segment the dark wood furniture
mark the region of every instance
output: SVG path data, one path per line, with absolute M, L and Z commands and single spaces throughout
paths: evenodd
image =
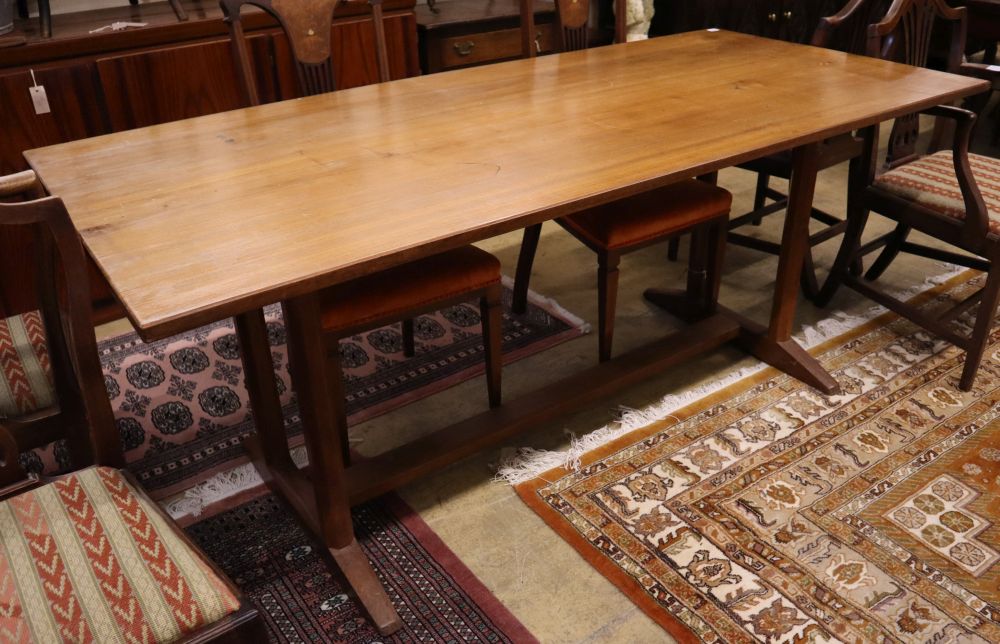
M 27 44 L 0 49 L 0 111 L 4 130 L 0 140 L 0 175 L 25 170 L 23 151 L 32 148 L 233 109 L 245 104 L 235 76 L 229 36 L 217 0 L 182 0 L 190 20 L 180 23 L 167 1 L 90 11 L 53 15 L 53 38 L 42 38 L 35 20 L 17 20 Z M 334 68 L 338 89 L 377 82 L 379 72 L 373 52 L 374 33 L 369 4 L 364 1 L 340 2 L 333 18 L 332 36 L 337 45 Z M 263 11 L 247 14 L 244 24 L 262 103 L 301 96 L 286 41 L 274 20 Z M 420 74 L 413 0 L 385 0 L 383 8 L 390 77 L 399 78 Z M 0 317 L 38 308 L 21 270 L 29 241 L 26 237 L 0 235 L 0 273 L 10 276 L 0 288 Z M 100 271 L 91 270 L 90 278 L 96 320 L 102 322 L 122 315 Z M 38 83 L 45 87 L 52 113 L 36 115 L 29 93 L 32 82 L 31 69 Z M 146 28 L 90 34 L 91 30 L 119 20 L 132 20 L 150 23 Z
M 826 138 L 982 91 L 987 82 L 824 50 L 726 32 L 699 32 L 467 69 L 331 93 L 31 151 L 26 156 L 48 190 L 62 196 L 85 243 L 113 285 L 141 336 L 150 341 L 232 315 L 253 323 L 261 306 L 283 301 L 310 464 L 307 472 L 295 468 L 280 450 L 258 450 L 255 463 L 327 545 L 354 585 L 378 625 L 392 624 L 395 617 L 368 582 L 374 578 L 351 530 L 350 505 L 369 499 L 516 434 L 580 408 L 731 340 L 773 365 L 832 394 L 840 389 L 831 376 L 791 339 L 816 168 L 817 145 Z M 768 328 L 722 308 L 676 333 L 377 456 L 343 467 L 341 409 L 326 361 L 320 290 L 500 234 L 717 171 L 795 145 L 790 202 Z M 265 446 L 284 439 L 281 418 L 256 416 Z M 243 347 L 246 372 L 271 373 L 270 355 L 252 354 Z M 553 129 L 553 114 L 587 114 L 587 119 L 566 119 Z M 124 171 L 131 175 L 127 193 L 119 190 Z M 823 92 L 822 103 L 800 99 Z M 140 161 L 156 155 L 156 167 Z
M 91 314 L 85 255 L 79 239 L 61 203 L 55 199 L 25 202 L 45 195 L 31 170 L 17 174 L 0 177 L 0 198 L 9 202 L 0 204 L 0 231 L 16 231 L 32 240 L 31 253 L 22 257 L 23 269 L 33 279 L 21 287 L 38 292 L 39 311 L 32 311 L 28 327 L 41 322 L 43 338 L 32 338 L 44 346 L 47 363 L 39 360 L 43 381 L 51 384 L 51 395 L 37 396 L 28 391 L 12 393 L 34 401 L 30 408 L 12 409 L 0 414 L 0 418 L 21 451 L 38 448 L 60 439 L 67 439 L 71 459 L 75 464 L 98 462 L 119 466 L 124 464 L 100 365 Z M 0 377 L 7 377 L 16 368 L 5 361 L 20 360 L 18 348 L 4 342 L 0 356 Z M 33 379 L 19 366 L 19 386 L 29 388 Z M 90 427 L 112 427 L 110 431 L 92 432 Z M 4 283 L 10 276 L 2 275 Z M 41 404 L 51 398 L 51 404 Z
M 519 0 L 444 0 L 436 3 L 433 10 L 426 4 L 417 5 L 416 12 L 421 67 L 426 74 L 464 67 L 513 59 L 521 55 Z M 554 50 L 555 42 L 553 26 L 554 6 L 549 0 L 537 0 L 535 4 L 537 49 L 541 53 L 548 53 Z
M 967 355 L 959 385 L 962 390 L 971 390 L 1000 300 L 1000 219 L 988 210 L 976 181 L 1000 181 L 1000 165 L 967 152 L 975 116 L 973 112 L 944 105 L 898 117 L 893 124 L 885 166 L 878 172 L 878 125 L 864 130 L 865 152 L 862 163 L 852 169 L 848 202 L 848 227 L 832 270 L 817 301 L 826 305 L 842 283 L 966 350 Z M 961 70 L 965 44 L 967 14 L 965 8 L 951 8 L 942 0 L 896 0 L 885 19 L 869 28 L 869 54 L 922 67 L 927 65 L 931 43 L 930 35 L 937 25 L 949 33 L 950 50 L 946 68 L 954 73 Z M 901 251 L 953 262 L 988 272 L 984 289 L 935 318 L 871 285 Z M 954 121 L 956 128 L 952 149 L 936 150 L 936 140 L 927 156 L 916 152 L 920 113 Z M 862 246 L 860 242 L 870 211 L 898 222 L 894 232 Z M 906 238 L 913 228 L 975 256 L 971 257 L 909 242 Z M 849 267 L 864 255 L 882 246 L 886 246 L 864 278 L 851 273 Z M 979 308 L 971 335 L 961 335 L 950 323 L 979 303 Z
M 769 182 L 773 176 L 788 180 L 791 174 L 791 153 L 785 152 L 741 164 L 740 167 L 758 173 L 753 208 L 750 212 L 734 217 L 730 222 L 728 239 L 730 243 L 776 255 L 781 253 L 780 245 L 776 242 L 735 231 L 738 227 L 761 224 L 763 217 L 785 211 L 788 203 L 787 195 L 771 187 Z M 865 54 L 867 44 L 867 26 L 881 20 L 890 4 L 890 0 L 850 0 L 836 15 L 821 18 L 811 40 L 812 46 L 823 47 L 854 54 Z M 820 290 L 812 257 L 811 248 L 843 234 L 847 221 L 813 206 L 811 218 L 823 224 L 822 228 L 810 234 L 802 272 L 802 289 L 808 298 L 814 298 Z M 862 151 L 862 140 L 853 133 L 847 133 L 825 140 L 818 149 L 817 168 L 821 171 L 859 157 Z
M 176 547 L 186 550 L 184 557 L 197 557 L 203 570 L 196 575 L 210 585 L 204 591 L 216 594 L 218 582 L 238 604 L 217 621 L 187 632 L 185 642 L 232 642 L 263 641 L 267 635 L 255 608 L 211 561 L 207 559 L 127 472 L 112 470 L 125 464 L 100 365 L 90 312 L 83 245 L 60 199 L 49 197 L 14 203 L 0 203 L 0 227 L 26 227 L 39 241 L 33 271 L 40 294 L 46 345 L 59 405 L 24 418 L 0 418 L 0 502 L 53 484 L 57 499 L 66 499 L 67 509 L 88 523 L 69 538 L 87 541 L 107 521 L 98 516 L 95 497 L 78 485 L 72 496 L 61 493 L 79 473 L 60 476 L 50 482 L 25 474 L 18 462 L 20 452 L 39 445 L 38 436 L 67 438 L 75 470 L 95 463 L 102 466 L 109 486 L 124 481 L 128 488 L 108 488 L 113 498 L 124 504 L 119 515 L 138 522 L 152 512 L 181 545 L 165 547 L 176 555 Z M 158 600 L 138 598 L 144 593 L 172 593 L 177 601 L 195 601 L 179 567 L 167 583 L 159 575 L 146 573 L 150 579 L 140 586 L 123 567 L 112 571 L 117 559 L 107 552 L 164 546 L 162 529 L 146 520 L 145 529 L 106 530 L 104 539 L 79 550 L 85 560 L 93 556 L 97 581 L 102 581 L 100 572 L 118 574 L 105 585 L 96 584 L 93 593 L 74 606 L 63 605 L 62 619 L 77 621 L 59 635 L 71 638 L 88 631 L 95 638 L 96 632 L 78 624 L 98 617 L 90 612 L 103 594 L 111 603 L 130 593 L 139 604 Z M 59 537 L 43 528 L 36 533 L 30 522 L 15 513 L 15 525 L 6 528 L 45 538 L 36 551 L 58 561 Z M 19 177 L 0 179 L 0 190 L 7 196 L 18 187 L 30 197 L 37 186 L 27 174 Z M 133 615 L 125 618 L 130 626 L 138 624 L 142 610 L 133 604 Z M 13 617 L 23 621 L 31 611 L 23 601 Z M 51 578 L 64 593 L 69 576 Z M 37 509 L 46 503 L 40 496 L 31 501 Z M 168 550 L 156 550 L 161 566 Z M 21 577 L 3 580 L 5 584 L 24 582 Z M 145 633 L 147 640 L 160 629 L 162 625 Z M 209 580 L 203 571 L 210 570 L 216 580 Z M 70 602 L 81 599 L 70 590 Z M 74 565 L 87 564 L 74 555 Z M 140 556 L 137 566 L 147 565 Z M 37 574 L 45 577 L 40 563 Z M 158 590 L 157 582 L 170 590 Z M 16 574 L 12 567 L 5 575 Z
M 845 5 L 845 0 L 658 0 L 655 4 L 655 13 L 650 32 L 651 36 L 656 36 L 707 28 L 718 28 L 798 43 L 809 43 L 820 18 L 836 14 Z
M 684 313 L 689 317 L 714 313 L 720 284 L 725 230 L 732 198 L 728 192 L 706 182 L 690 179 L 666 187 L 584 210 L 555 220 L 558 224 L 598 255 L 597 269 L 599 336 L 598 356 L 601 363 L 611 359 L 618 285 L 618 266 L 623 255 L 678 236 L 686 232 L 692 232 L 692 251 L 690 255 L 687 292 L 681 297 L 691 310 Z M 585 50 L 589 46 L 591 6 L 589 0 L 555 0 L 557 45 L 561 51 Z M 513 292 L 512 311 L 522 314 L 526 311 L 530 278 L 543 224 L 536 224 L 525 229 L 518 261 Z M 529 10 L 530 0 L 521 1 L 521 31 L 522 53 L 529 58 L 537 54 L 537 48 L 531 46 L 530 34 L 534 31 L 534 12 Z M 616 41 L 625 42 L 625 2 L 616 0 Z

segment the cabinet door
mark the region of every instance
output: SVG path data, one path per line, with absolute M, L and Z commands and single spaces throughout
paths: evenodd
M 378 82 L 374 27 L 369 17 L 337 21 L 332 27 L 332 41 L 335 82 L 337 89 L 345 89 Z M 387 16 L 384 20 L 391 79 L 397 79 L 418 75 L 420 71 L 416 53 L 416 18 L 413 12 Z M 289 44 L 282 32 L 274 35 L 274 54 L 281 99 L 295 98 L 300 95 L 297 84 L 294 63 Z
M 790 42 L 803 43 L 810 43 L 820 18 L 833 15 L 839 11 L 841 7 L 848 0 L 783 0 L 781 11 L 781 32 L 779 37 Z
M 36 114 L 29 91 L 33 83 L 30 71 L 19 71 L 0 75 L 0 127 L 2 131 L 0 138 L 0 175 L 27 169 L 27 165 L 22 154 L 25 150 L 107 133 L 106 123 L 101 112 L 101 102 L 92 64 L 77 64 L 36 69 L 35 78 L 45 89 L 51 111 L 46 114 Z
M 115 132 L 235 109 L 245 105 L 237 78 L 229 39 L 220 39 L 207 42 L 126 54 L 98 59 L 96 65 L 107 104 L 110 125 Z M 262 100 L 272 99 L 274 93 L 273 68 L 269 34 L 260 34 L 248 38 Z

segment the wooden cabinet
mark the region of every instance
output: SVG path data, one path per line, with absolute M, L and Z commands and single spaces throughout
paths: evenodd
M 416 11 L 420 48 L 421 68 L 427 73 L 513 59 L 521 56 L 519 5 L 517 0 L 444 0 L 436 4 L 437 13 L 432 12 L 426 5 L 417 6 Z M 555 49 L 554 7 L 550 1 L 536 2 L 536 40 L 540 53 L 548 53 Z
M 805 43 L 809 41 L 821 17 L 835 14 L 847 0 L 658 0 L 655 4 L 656 13 L 650 33 L 654 36 L 714 27 L 794 42 Z
M 94 81 L 94 66 L 86 63 L 64 65 L 40 67 L 34 70 L 35 80 L 45 88 L 51 112 L 37 115 L 28 90 L 33 85 L 31 71 L 24 69 L 0 73 L 0 126 L 2 130 L 1 145 L 9 152 L 0 156 L 0 173 L 6 174 L 26 168 L 19 151 L 99 134 L 108 131 L 102 108 L 103 99 Z

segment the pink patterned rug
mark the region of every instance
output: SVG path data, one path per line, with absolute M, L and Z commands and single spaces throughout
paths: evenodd
M 105 378 L 129 467 L 154 499 L 162 499 L 187 489 L 214 474 L 248 462 L 242 443 L 253 427 L 234 327 L 229 319 L 166 340 L 145 344 L 133 333 L 105 340 L 99 345 Z M 400 324 L 390 325 L 341 340 L 340 350 L 345 376 L 349 421 L 353 424 L 387 412 L 482 374 L 483 353 L 478 306 L 471 303 L 453 306 L 415 319 L 416 355 L 409 359 L 403 357 Z M 525 315 L 512 315 L 509 308 L 511 292 L 504 288 L 503 350 L 505 362 L 509 363 L 586 333 L 586 324 L 550 300 L 534 295 Z M 290 444 L 302 445 L 301 426 L 287 368 L 286 337 L 279 307 L 266 310 L 269 336 Z M 68 456 L 58 443 L 44 451 L 22 455 L 29 470 L 56 469 Z

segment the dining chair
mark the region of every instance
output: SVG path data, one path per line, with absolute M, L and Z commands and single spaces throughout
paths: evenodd
M 694 232 L 689 267 L 690 275 L 709 280 L 707 291 L 717 298 L 720 277 L 725 225 L 719 223 L 727 221 L 732 198 L 730 192 L 699 179 L 691 179 L 556 219 L 558 224 L 596 254 L 598 260 L 599 360 L 603 362 L 611 359 L 618 286 L 620 258 L 624 255 L 687 232 Z M 589 46 L 589 0 L 556 0 L 557 47 L 564 52 L 585 49 Z M 512 305 L 513 312 L 520 314 L 526 312 L 531 272 L 543 225 L 537 224 L 525 228 L 516 271 Z M 534 16 L 532 0 L 521 0 L 521 27 L 523 54 L 532 58 L 537 52 L 534 42 Z M 615 0 L 615 41 L 621 44 L 625 39 L 625 0 Z
M 495 407 L 501 404 L 502 326 L 500 263 L 493 255 L 469 245 L 434 255 L 336 285 L 321 293 L 323 327 L 331 349 L 329 366 L 339 377 L 341 373 L 337 341 L 341 338 L 391 323 L 402 322 L 402 351 L 409 356 L 415 353 L 413 317 L 472 300 L 478 300 L 484 343 L 484 355 L 489 406 Z M 296 66 L 300 90 L 306 96 L 335 90 L 331 23 L 338 0 L 220 0 L 222 10 L 231 30 L 237 72 L 250 105 L 259 104 L 252 67 L 240 20 L 241 7 L 248 4 L 264 9 L 278 21 L 290 43 Z M 389 81 L 389 74 L 380 0 L 370 0 L 375 38 L 376 60 L 380 82 Z M 344 443 L 344 457 L 349 458 L 348 445 Z
M 791 151 L 782 151 L 736 166 L 757 173 L 753 207 L 749 212 L 733 217 L 729 224 L 728 243 L 775 255 L 781 254 L 781 246 L 778 242 L 735 231 L 746 225 L 760 226 L 765 216 L 787 211 L 788 195 L 770 186 L 772 178 L 790 179 L 792 171 Z M 850 0 L 835 15 L 821 18 L 811 40 L 810 45 L 861 55 L 866 54 L 867 26 L 882 18 L 892 0 Z M 801 279 L 803 293 L 809 298 L 815 298 L 820 290 L 812 253 L 812 248 L 842 234 L 847 226 L 844 219 L 813 206 L 810 213 L 810 218 L 824 225 L 810 234 L 804 258 Z M 846 133 L 822 141 L 818 148 L 817 169 L 821 171 L 860 157 L 862 150 L 862 139 L 854 133 Z M 676 259 L 679 240 L 674 238 L 668 251 L 669 259 Z
M 827 305 L 842 283 L 967 351 L 959 386 L 964 391 L 971 389 L 988 339 L 1000 292 L 1000 160 L 969 153 L 968 147 L 976 116 L 972 111 L 945 105 L 897 118 L 891 128 L 885 164 L 878 168 L 878 126 L 865 130 L 863 161 L 851 170 L 847 229 L 830 274 L 817 299 L 817 304 Z M 916 66 L 927 66 L 934 32 L 948 36 L 947 72 L 980 74 L 987 71 L 963 63 L 966 27 L 966 9 L 949 7 L 943 0 L 895 0 L 884 20 L 868 28 L 868 53 L 872 55 Z M 972 267 L 987 272 L 985 287 L 944 313 L 934 317 L 870 284 L 901 251 Z M 919 116 L 924 114 L 955 123 L 952 146 L 940 148 L 940 136 L 934 136 L 926 153 L 918 152 Z M 897 222 L 895 231 L 862 245 L 861 240 L 871 211 Z M 918 230 L 963 252 L 957 253 L 905 241 L 910 230 Z M 849 270 L 851 264 L 884 245 L 883 252 L 863 278 Z M 954 328 L 954 321 L 979 303 L 970 334 L 963 334 Z
M 22 452 L 66 438 L 70 461 L 79 463 L 98 458 L 102 463 L 120 465 L 124 463 L 120 446 L 112 433 L 92 434 L 87 428 L 94 426 L 113 426 L 112 412 L 98 356 L 89 298 L 88 270 L 79 240 L 60 203 L 49 200 L 37 200 L 44 192 L 31 170 L 0 178 L 0 215 L 0 228 L 19 229 L 29 232 L 35 242 L 30 273 L 35 276 L 38 308 L 0 319 L 0 417 Z M 18 198 L 21 203 L 8 203 Z
M 144 641 L 149 642 L 262 641 L 267 637 L 256 610 L 142 490 L 131 475 L 119 469 L 123 461 L 120 441 L 106 392 L 91 319 L 84 250 L 62 202 L 55 196 L 13 203 L 0 203 L 0 226 L 32 227 L 36 237 L 35 268 L 42 307 L 36 316 L 5 322 L 0 331 L 0 353 L 4 373 L 0 435 L 0 562 L 0 602 L 4 606 L 4 638 L 19 641 Z M 50 479 L 24 473 L 18 455 L 36 442 L 29 430 L 44 417 L 47 428 L 58 425 L 73 449 L 73 471 Z M 34 190 L 33 176 L 26 173 L 0 179 L 0 191 L 10 197 L 4 186 Z

